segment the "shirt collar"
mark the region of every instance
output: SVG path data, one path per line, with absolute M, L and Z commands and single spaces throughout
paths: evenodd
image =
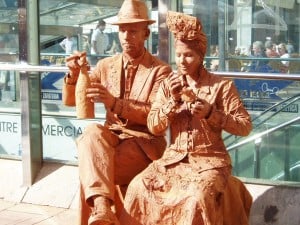
M 134 59 L 132 59 L 130 60 L 123 55 L 123 68 L 126 69 L 128 65 L 129 64 L 134 65 L 132 66 L 137 67 L 139 65 L 143 58 L 145 54 L 146 50 L 144 49 L 143 53 L 138 57 Z

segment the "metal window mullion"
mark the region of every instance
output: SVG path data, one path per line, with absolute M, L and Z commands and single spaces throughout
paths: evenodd
M 21 136 L 22 154 L 23 178 L 23 185 L 28 186 L 32 185 L 36 176 L 40 170 L 42 163 L 42 154 L 41 115 L 40 84 L 40 78 L 39 73 L 20 71 L 20 88 L 21 110 L 21 123 L 22 125 L 21 130 L 22 138 Z M 19 46 L 19 61 L 33 65 L 38 65 L 39 63 L 39 17 L 38 0 L 29 1 L 25 0 L 18 0 Z

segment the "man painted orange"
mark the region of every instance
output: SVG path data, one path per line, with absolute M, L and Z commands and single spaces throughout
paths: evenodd
M 134 176 L 138 174 L 154 160 L 159 158 L 166 146 L 165 136 L 161 135 L 155 136 L 151 135 L 147 127 L 147 116 L 161 81 L 171 72 L 171 68 L 165 63 L 151 55 L 144 47 L 144 42 L 148 39 L 150 32 L 148 26 L 156 21 L 148 19 L 147 8 L 144 2 L 139 0 L 124 0 L 118 15 L 118 21 L 112 24 L 119 26 L 119 38 L 123 50 L 121 54 L 100 60 L 91 74 L 92 80 L 96 80 L 86 92 L 86 97 L 92 101 L 103 103 L 106 109 L 106 120 L 104 125 L 96 124 L 89 125 L 77 140 L 80 183 L 80 225 L 118 224 L 117 218 L 110 208 L 115 199 L 115 185 L 127 186 Z M 83 54 L 78 53 L 69 61 L 70 73 L 65 77 L 64 96 L 67 104 L 74 96 L 74 91 L 80 68 L 79 64 L 85 64 L 86 60 Z M 130 78 L 129 66 L 134 76 Z

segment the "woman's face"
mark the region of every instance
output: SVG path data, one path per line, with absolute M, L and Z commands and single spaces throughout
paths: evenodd
M 197 54 L 195 50 L 193 50 L 190 46 L 179 41 L 178 40 L 175 44 L 175 61 L 177 66 L 178 72 L 179 73 L 183 75 L 191 75 L 189 76 L 197 75 L 201 61 L 199 54 Z

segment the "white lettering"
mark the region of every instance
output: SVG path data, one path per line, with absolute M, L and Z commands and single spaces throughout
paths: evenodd
M 60 100 L 60 97 L 58 93 L 43 92 L 42 98 L 44 99 L 59 100 Z

